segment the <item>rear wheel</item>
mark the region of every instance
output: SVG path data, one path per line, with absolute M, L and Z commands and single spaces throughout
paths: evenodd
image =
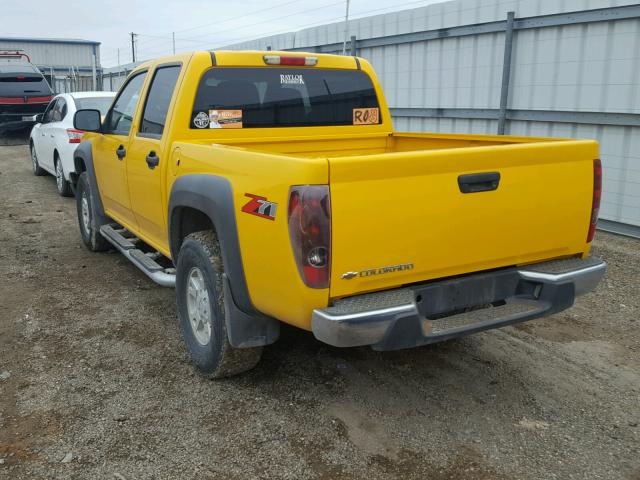
M 71 187 L 69 182 L 65 179 L 63 167 L 61 160 L 57 154 L 54 160 L 55 164 L 56 182 L 57 188 L 59 195 L 64 197 L 68 197 L 72 195 Z
M 109 244 L 104 237 L 100 234 L 96 220 L 93 203 L 93 199 L 87 172 L 82 172 L 78 179 L 76 194 L 76 204 L 80 231 L 83 242 L 90 251 L 104 251 L 109 248 Z
M 193 233 L 187 236 L 179 252 L 176 273 L 176 292 L 180 329 L 192 360 L 203 374 L 210 378 L 219 378 L 232 376 L 252 369 L 260 360 L 263 347 L 244 348 L 240 349 L 232 347 L 229 342 L 225 320 L 225 303 L 231 300 L 225 298 L 223 287 L 223 276 L 224 270 L 217 238 L 212 230 Z
M 46 171 L 42 169 L 39 165 L 35 148 L 33 142 L 31 142 L 30 145 L 30 150 L 32 165 L 32 167 L 34 175 L 38 176 L 42 176 L 46 174 Z

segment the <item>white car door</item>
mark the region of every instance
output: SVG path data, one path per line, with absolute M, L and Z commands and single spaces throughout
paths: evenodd
M 68 115 L 69 106 L 67 100 L 64 96 L 60 96 L 54 109 L 53 120 L 48 126 L 49 130 L 50 154 L 51 161 L 53 162 L 54 156 L 54 152 L 57 151 L 60 156 L 64 155 L 68 146 L 68 135 L 66 129 L 69 128 Z M 56 168 L 55 167 L 52 162 L 52 168 Z
M 56 150 L 57 142 L 60 140 L 62 131 L 66 136 L 66 127 L 63 126 L 63 118 L 67 111 L 66 100 L 61 95 L 57 100 L 52 112 L 51 121 L 46 124 L 46 132 L 45 136 L 46 140 L 44 143 L 45 147 L 45 156 L 42 162 L 51 172 L 55 171 L 54 158 L 54 151 Z
M 33 137 L 34 145 L 38 159 L 39 164 L 42 168 L 49 169 L 48 165 L 46 164 L 47 146 L 49 137 L 48 126 L 52 119 L 53 111 L 57 102 L 57 98 L 54 98 L 48 106 L 43 115 L 43 119 Z
M 59 126 L 59 124 L 62 119 L 62 109 L 65 103 L 61 97 L 58 97 L 55 102 L 50 111 L 47 109 L 47 116 L 43 119 L 43 123 L 40 129 L 41 146 L 38 152 L 38 160 L 41 167 L 47 170 L 51 173 L 54 173 L 54 159 L 53 154 L 55 146 L 54 139 L 56 130 Z

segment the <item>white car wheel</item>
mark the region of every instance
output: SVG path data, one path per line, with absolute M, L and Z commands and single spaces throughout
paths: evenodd
M 56 156 L 55 163 L 55 174 L 58 193 L 62 196 L 71 196 L 72 193 L 70 183 L 65 179 L 63 166 L 60 158 Z

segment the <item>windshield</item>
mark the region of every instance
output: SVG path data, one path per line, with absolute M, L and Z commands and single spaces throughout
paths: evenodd
M 371 80 L 367 74 L 358 70 L 340 70 L 300 68 L 214 68 L 205 73 L 198 88 L 190 123 L 190 128 L 251 128 L 313 126 L 329 126 L 380 123 L 378 100 Z
M 107 96 L 103 97 L 94 97 L 74 98 L 75 103 L 78 110 L 83 109 L 95 109 L 100 110 L 101 116 L 105 116 L 113 100 L 114 96 Z

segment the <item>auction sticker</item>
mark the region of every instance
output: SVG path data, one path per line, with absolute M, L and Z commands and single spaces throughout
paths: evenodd
M 371 108 L 353 108 L 353 125 L 364 125 L 379 124 L 379 108 L 375 107 Z
M 242 117 L 242 110 L 227 110 L 217 109 L 215 110 L 209 110 L 209 128 L 243 128 Z

